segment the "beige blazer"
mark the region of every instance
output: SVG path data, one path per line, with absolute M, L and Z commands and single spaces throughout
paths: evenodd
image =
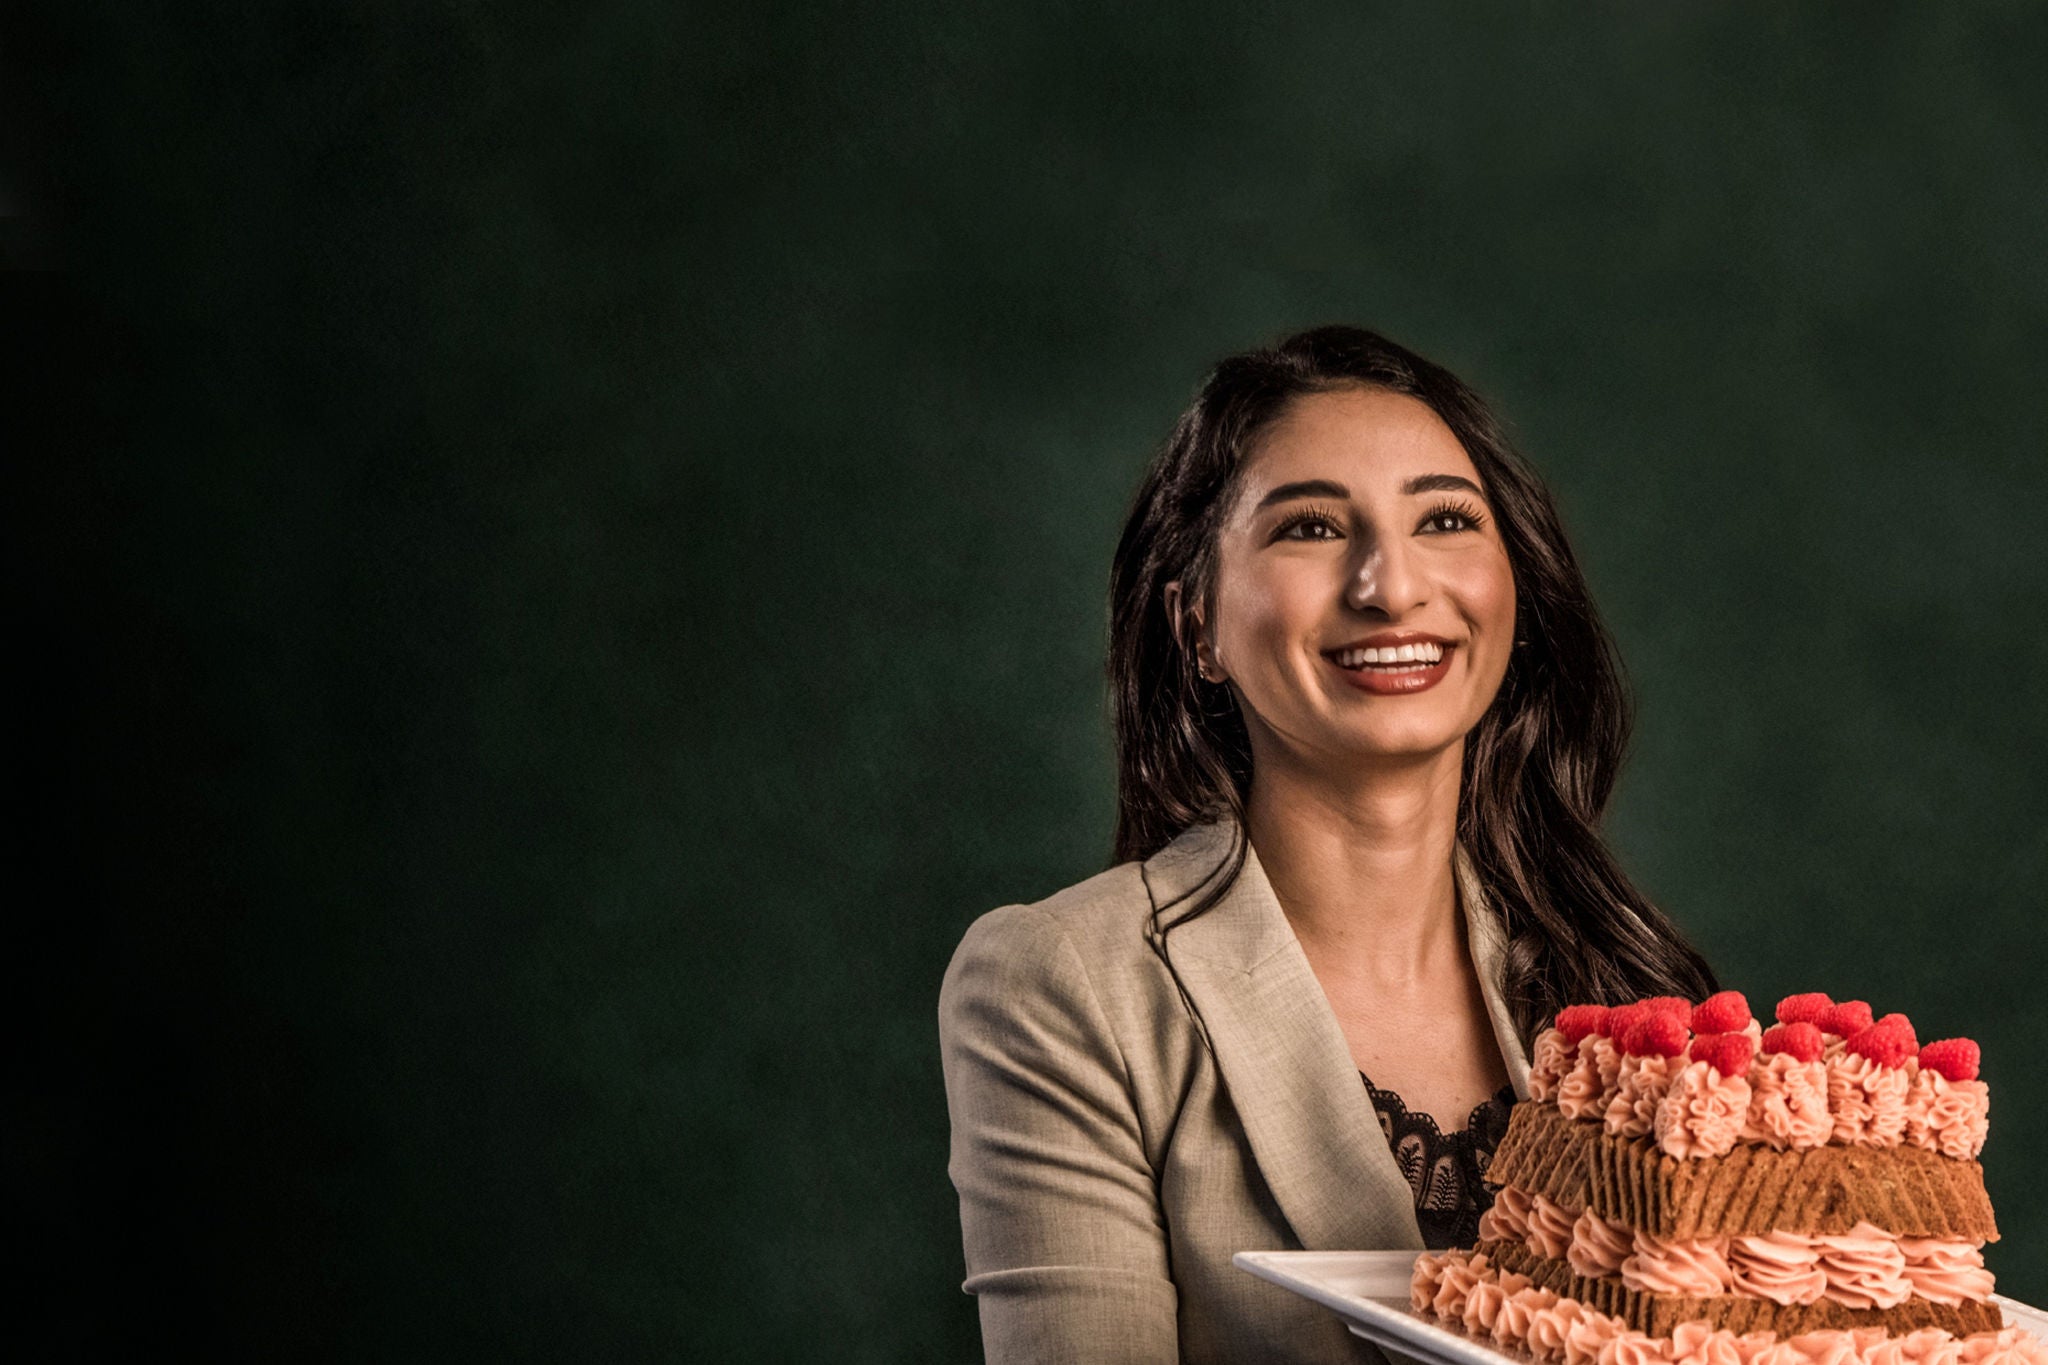
M 1210 911 L 1172 930 L 1166 942 L 1186 1000 L 1156 948 L 1151 913 L 1224 869 L 1235 825 L 1227 819 L 1193 827 L 1147 861 L 1121 864 L 1035 903 L 1001 906 L 972 924 L 946 972 L 938 1012 L 952 1134 L 949 1173 L 960 1198 L 968 1292 L 976 1295 L 989 1362 L 1385 1362 L 1379 1351 L 1348 1334 L 1335 1314 L 1232 1266 L 1237 1250 L 1422 1248 L 1412 1200 L 1339 1027 L 1253 851 L 1233 889 Z M 1516 1096 L 1527 1097 L 1528 1062 L 1500 993 L 1504 938 L 1462 845 L 1453 860 L 1474 963 Z

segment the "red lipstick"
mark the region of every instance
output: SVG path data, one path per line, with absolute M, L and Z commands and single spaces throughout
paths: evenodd
M 1377 695 L 1407 695 L 1431 689 L 1446 676 L 1456 646 L 1453 642 L 1426 632 L 1410 630 L 1378 632 L 1324 651 L 1323 656 L 1345 681 L 1363 691 Z M 1383 650 L 1400 645 L 1437 645 L 1442 653 L 1435 662 L 1413 661 L 1391 664 L 1357 664 L 1348 668 L 1340 660 L 1367 649 Z

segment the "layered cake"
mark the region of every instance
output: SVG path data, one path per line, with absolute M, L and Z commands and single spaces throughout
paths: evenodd
M 2004 1325 L 1981 1249 L 1998 1235 L 1978 1158 L 1988 1129 L 1988 1097 L 1975 1042 L 1954 1038 L 1921 1045 L 1904 1014 L 1874 1018 L 1867 1003 L 1800 994 L 1778 1003 L 1775 1026 L 1765 1029 L 1737 991 L 1697 1003 L 1663 997 L 1618 1007 L 1570 1006 L 1535 1040 L 1528 1100 L 1518 1104 L 1484 1178 L 1498 1190 L 1473 1247 L 1419 1257 L 1411 1289 L 1414 1306 L 1497 1344 L 1565 1365 L 1983 1365 L 1992 1360 L 2048 1365 L 2048 1348 L 2022 1329 Z

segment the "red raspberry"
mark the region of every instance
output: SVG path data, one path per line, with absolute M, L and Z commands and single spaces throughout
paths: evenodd
M 1685 1054 L 1689 1034 L 1683 1022 L 1673 1014 L 1661 1010 L 1649 1012 L 1638 1018 L 1621 1044 L 1622 1050 L 1630 1055 L 1676 1057 Z
M 1815 993 L 1790 995 L 1778 1003 L 1774 1015 L 1781 1024 L 1804 1022 L 1819 1025 L 1826 1012 L 1833 1007 L 1834 1001 L 1824 993 Z
M 1820 1029 L 1811 1022 L 1799 1021 L 1779 1025 L 1764 1032 L 1762 1039 L 1762 1050 L 1768 1053 L 1787 1053 L 1800 1062 L 1813 1062 L 1823 1055 L 1824 1044 Z
M 1587 1036 L 1606 1033 L 1610 1011 L 1606 1006 L 1591 1004 L 1567 1006 L 1556 1015 L 1556 1025 L 1563 1033 L 1567 1042 L 1574 1047 Z
M 1752 1016 L 1746 999 L 1739 991 L 1727 990 L 1713 995 L 1691 1010 L 1689 1023 L 1696 1034 L 1711 1034 L 1739 1032 L 1747 1026 Z
M 1626 1051 L 1625 1040 L 1635 1025 L 1646 1013 L 1640 1002 L 1613 1007 L 1607 1017 L 1605 1032 L 1619 1050 Z
M 1876 1026 L 1888 1027 L 1900 1032 L 1907 1041 L 1910 1051 L 1917 1051 L 1919 1046 L 1916 1034 L 1907 1016 L 1901 1013 L 1891 1013 L 1876 1021 Z
M 1847 1001 L 1835 1005 L 1817 1022 L 1824 1032 L 1847 1038 L 1872 1025 L 1873 1017 L 1870 1006 L 1864 1001 Z
M 1708 1063 L 1724 1077 L 1746 1075 L 1754 1050 L 1754 1043 L 1746 1033 L 1729 1032 L 1703 1036 L 1695 1040 L 1690 1051 L 1691 1060 Z
M 1669 996 L 1647 998 L 1638 1002 L 1643 1007 L 1650 1010 L 1674 1015 L 1682 1025 L 1689 1023 L 1693 1007 L 1690 1001 L 1680 997 Z
M 1978 1077 L 1981 1058 L 1979 1044 L 1966 1038 L 1940 1040 L 1929 1043 L 1919 1049 L 1918 1057 L 1921 1068 L 1935 1071 L 1951 1082 L 1973 1080 Z
M 1882 1066 L 1899 1067 L 1918 1050 L 1912 1044 L 1910 1032 L 1886 1023 L 1878 1023 L 1866 1027 L 1848 1037 L 1845 1042 L 1845 1052 L 1863 1056 Z

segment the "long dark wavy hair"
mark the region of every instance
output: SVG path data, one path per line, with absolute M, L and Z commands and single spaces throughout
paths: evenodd
M 1225 872 L 1204 882 L 1192 907 L 1158 928 L 1163 933 L 1214 906 L 1242 870 L 1252 755 L 1246 726 L 1230 686 L 1201 679 L 1192 652 L 1192 609 L 1214 602 L 1218 529 L 1240 490 L 1242 470 L 1259 437 L 1297 396 L 1361 384 L 1427 403 L 1457 437 L 1476 468 L 1503 540 L 1516 584 L 1518 643 L 1497 696 L 1465 741 L 1456 828 L 1507 934 L 1505 994 L 1525 1043 L 1566 1003 L 1620 1003 L 1652 994 L 1700 999 L 1717 989 L 1711 969 L 1672 922 L 1633 887 L 1598 830 L 1626 751 L 1633 715 L 1618 656 L 1598 616 L 1550 494 L 1479 396 L 1446 369 L 1367 329 L 1334 325 L 1305 330 L 1271 347 L 1233 355 L 1215 366 L 1151 463 L 1132 502 L 1113 564 L 1108 664 L 1118 768 L 1118 813 L 1112 862 L 1147 858 L 1195 823 L 1231 815 L 1239 833 Z M 1181 623 L 1170 619 L 1165 586 L 1179 580 Z

